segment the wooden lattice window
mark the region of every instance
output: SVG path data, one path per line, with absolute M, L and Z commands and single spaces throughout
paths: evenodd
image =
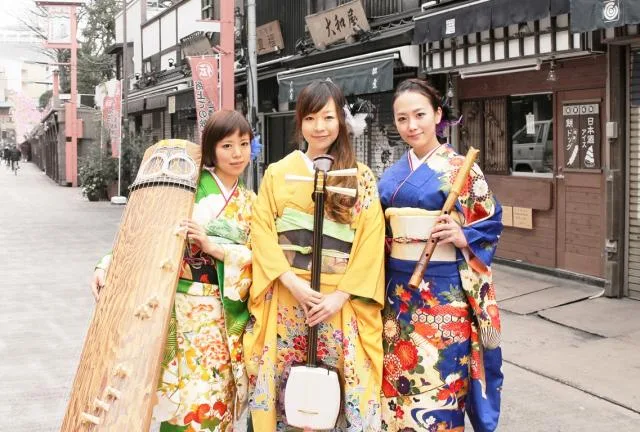
M 463 117 L 463 122 L 460 128 L 460 152 L 464 154 L 470 145 L 481 150 L 478 163 L 484 172 L 488 174 L 509 174 L 510 149 L 507 128 L 507 97 L 461 101 L 461 113 Z

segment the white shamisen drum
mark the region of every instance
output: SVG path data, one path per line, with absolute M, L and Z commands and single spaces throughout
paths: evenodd
M 414 261 L 419 260 L 437 218 L 440 214 L 440 210 L 432 211 L 416 208 L 398 208 L 390 207 L 385 212 L 385 216 L 389 223 L 392 231 L 393 239 L 391 250 L 391 257 L 398 259 Z M 451 262 L 456 260 L 456 248 L 452 243 L 438 244 L 435 249 L 430 261 L 447 261 Z M 451 215 L 455 221 L 459 223 L 460 219 L 456 213 Z
M 340 411 L 341 401 L 341 394 L 339 378 L 336 372 L 323 367 L 295 366 L 291 368 L 287 382 L 284 401 L 286 418 L 288 425 L 304 429 L 321 430 L 330 430 L 334 428 Z

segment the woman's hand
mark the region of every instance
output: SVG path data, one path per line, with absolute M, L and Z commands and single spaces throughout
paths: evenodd
M 343 306 L 349 298 L 351 296 L 346 292 L 338 290 L 332 293 L 324 295 L 324 299 L 309 310 L 307 322 L 308 326 L 314 326 L 322 322 L 326 322 L 334 315 L 341 310 Z
M 100 290 L 104 287 L 106 278 L 106 271 L 101 268 L 96 268 L 92 277 L 91 282 L 91 288 L 96 302 L 98 301 Z
M 194 243 L 205 253 L 220 261 L 223 261 L 225 256 L 224 249 L 210 240 L 206 233 L 205 229 L 200 225 L 192 220 L 188 219 L 181 222 L 180 227 L 186 232 L 188 240 Z
M 438 217 L 432 231 L 432 236 L 437 239 L 442 244 L 451 243 L 458 248 L 461 249 L 468 246 L 468 243 L 461 226 L 456 223 L 450 215 L 443 215 Z
M 281 275 L 279 279 L 287 288 L 302 307 L 307 317 L 310 309 L 321 302 L 325 296 L 319 292 L 313 290 L 308 282 L 301 278 L 291 271 L 288 271 Z

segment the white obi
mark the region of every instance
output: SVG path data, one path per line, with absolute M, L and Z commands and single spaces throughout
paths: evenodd
M 440 214 L 440 210 L 430 211 L 422 209 L 406 207 L 407 208 L 388 208 L 385 212 L 385 217 L 389 222 L 392 232 L 393 240 L 391 248 L 391 257 L 398 259 L 414 261 L 418 261 L 423 251 L 437 218 Z M 437 245 L 431 257 L 430 261 L 440 261 L 451 262 L 456 261 L 456 249 L 454 245 L 450 243 Z M 459 222 L 458 214 L 451 214 L 455 221 Z

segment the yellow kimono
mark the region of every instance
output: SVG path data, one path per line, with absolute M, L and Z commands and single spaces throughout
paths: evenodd
M 249 302 L 250 318 L 244 338 L 245 361 L 249 378 L 249 402 L 255 431 L 287 431 L 283 400 L 285 384 L 291 365 L 306 361 L 307 331 L 303 310 L 288 289 L 279 282 L 278 277 L 290 269 L 305 280 L 310 280 L 311 245 L 313 221 L 312 183 L 285 182 L 285 174 L 308 175 L 312 173 L 308 157 L 299 151 L 294 151 L 279 162 L 270 165 L 264 176 L 258 197 L 253 209 L 252 229 L 253 279 Z M 318 328 L 318 360 L 338 370 L 343 386 L 343 408 L 335 431 L 381 431 L 380 404 L 383 353 L 381 310 L 384 300 L 384 222 L 374 176 L 368 167 L 358 164 L 358 199 L 352 210 L 352 224 L 346 225 L 325 219 L 324 228 L 321 293 L 330 293 L 338 289 L 352 295 L 340 311 Z

